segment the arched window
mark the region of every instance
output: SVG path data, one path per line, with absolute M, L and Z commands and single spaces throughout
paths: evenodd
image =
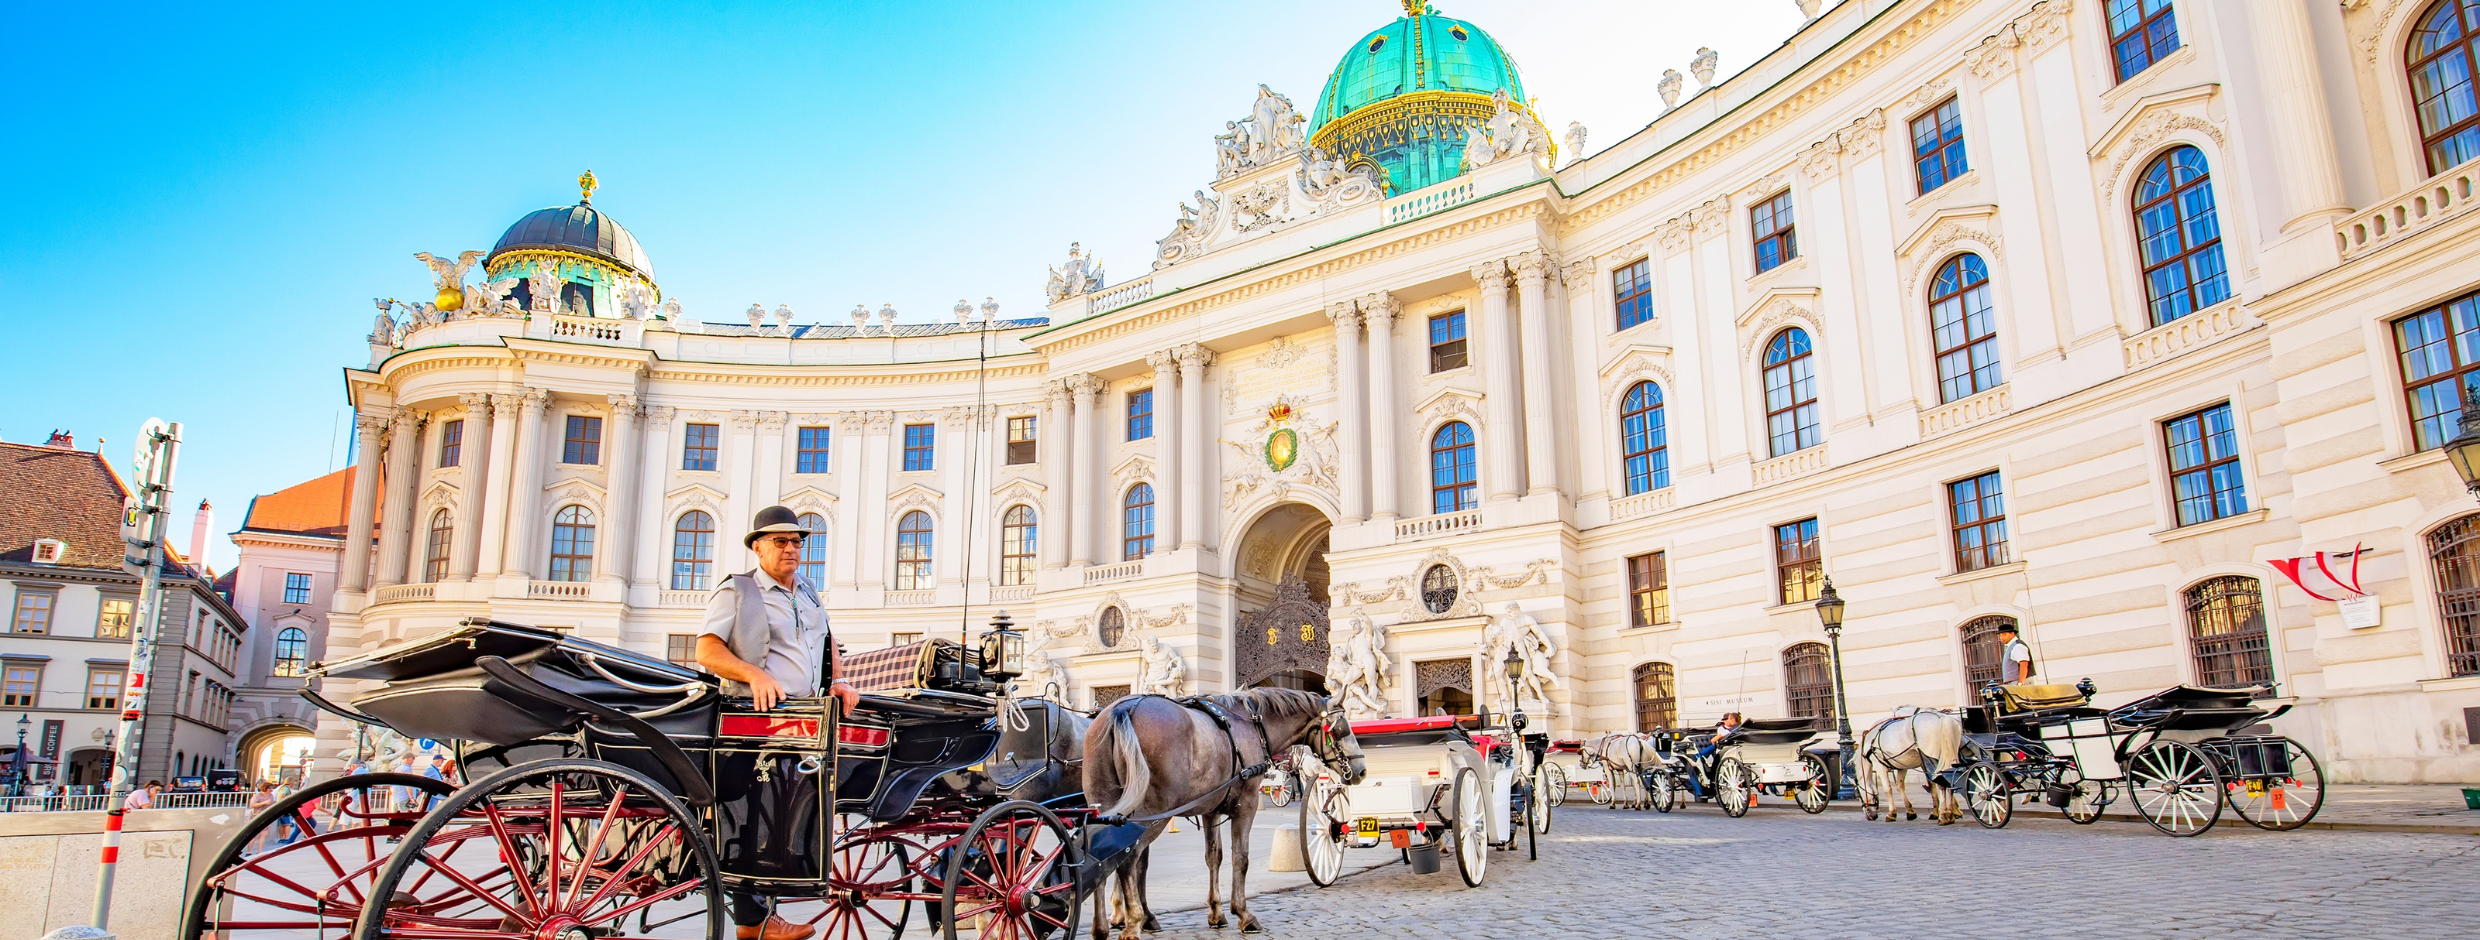
M 916 510 L 906 513 L 900 520 L 897 529 L 896 572 L 896 590 L 924 590 L 932 587 L 933 525 L 927 512 Z
M 1434 565 L 1425 571 L 1421 583 L 1421 597 L 1424 608 L 1434 614 L 1441 614 L 1452 608 L 1457 598 L 1459 587 L 1458 579 L 1454 571 L 1445 565 Z
M 2226 300 L 2230 294 L 2208 166 L 2202 153 L 2193 146 L 2178 146 L 2154 160 L 2141 174 L 2133 196 L 2144 278 L 2153 326 L 2164 324 Z
M 2456 519 L 2428 534 L 2428 548 L 2435 574 L 2438 608 L 2443 615 L 2444 648 L 2449 676 L 2480 675 L 2480 514 L 2470 514 Z
M 2221 688 L 2268 684 L 2274 681 L 2270 652 L 2270 643 L 2261 597 L 2261 585 L 2257 579 L 2241 576 L 2215 577 L 2189 588 L 2184 595 L 2198 685 Z
M 2428 172 L 2435 174 L 2480 156 L 2480 94 L 2475 91 L 2476 73 L 2480 73 L 2480 0 L 2439 0 L 2420 16 L 2406 54 L 2410 83 L 2424 145 Z
M 1935 275 L 1929 297 L 1942 402 L 1952 402 L 1992 388 L 2002 383 L 1992 304 L 1985 264 L 1976 254 L 1962 254 L 1944 264 Z
M 583 506 L 571 505 L 562 508 L 556 513 L 552 530 L 550 566 L 548 581 L 581 582 L 592 579 L 595 527 L 593 514 Z
M 444 508 L 434 512 L 429 524 L 426 537 L 422 582 L 436 583 L 444 579 L 449 569 L 453 538 L 453 514 Z
M 1009 508 L 1002 518 L 1002 551 L 999 578 L 1000 586 L 1032 585 L 1037 564 L 1038 528 L 1036 513 L 1028 506 L 1020 504 Z
M 298 627 L 287 627 L 280 631 L 276 639 L 273 669 L 273 675 L 281 677 L 296 677 L 304 675 L 306 670 L 307 642 L 307 633 Z
M 1678 719 L 1676 688 L 1673 666 L 1667 663 L 1649 662 L 1633 668 L 1634 697 L 1638 730 L 1647 732 L 1674 726 Z
M 1152 552 L 1154 541 L 1154 491 L 1150 484 L 1140 482 L 1126 492 L 1123 503 L 1123 561 L 1133 561 L 1141 559 Z
M 715 527 L 711 516 L 703 511 L 692 511 L 682 515 L 676 522 L 670 589 L 678 591 L 703 591 L 710 588 L 713 568 Z
M 1098 617 L 1096 625 L 1096 640 L 1105 650 L 1117 647 L 1124 638 L 1125 626 L 1125 616 L 1119 607 L 1111 606 L 1104 609 Z
M 814 513 L 802 513 L 797 518 L 797 522 L 810 533 L 803 543 L 798 576 L 805 579 L 816 589 L 826 584 L 825 569 L 827 556 L 826 521 L 822 515 Z
M 1833 714 L 1832 701 L 1832 681 L 1829 651 L 1823 643 L 1798 643 L 1783 652 L 1786 703 L 1791 718 L 1831 718 Z
M 1477 474 L 1474 436 L 1470 426 L 1460 421 L 1444 424 L 1434 433 L 1431 446 L 1432 468 L 1433 512 L 1440 514 L 1470 510 L 1477 506 Z
M 1649 381 L 1642 381 L 1631 387 L 1623 400 L 1622 427 L 1626 495 L 1635 495 L 1668 486 L 1670 482 L 1667 449 L 1667 431 L 1660 387 Z
M 2003 616 L 1984 616 L 1967 622 L 1960 628 L 1961 640 L 1965 654 L 1968 687 L 1976 691 L 1988 683 L 2000 680 L 2002 647 L 1998 639 L 1999 628 L 2015 625 L 2014 619 Z
M 1767 425 L 1771 456 L 1781 456 L 1816 445 L 1821 442 L 1810 339 L 1803 329 L 1791 328 L 1776 335 L 1768 344 L 1763 360 Z

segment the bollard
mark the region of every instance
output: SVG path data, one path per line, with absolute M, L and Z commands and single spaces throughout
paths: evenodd
M 1292 825 L 1276 826 L 1272 842 L 1272 854 L 1267 870 L 1274 872 L 1294 872 L 1305 871 L 1305 864 L 1299 828 Z

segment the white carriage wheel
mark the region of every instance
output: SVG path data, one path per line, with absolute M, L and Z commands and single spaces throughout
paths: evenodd
M 1672 774 L 1666 769 L 1653 774 L 1650 797 L 1653 809 L 1662 813 L 1668 813 L 1674 810 L 1679 802 L 1680 790 Z
M 1717 797 L 1727 815 L 1735 818 L 1744 817 L 1751 807 L 1754 771 L 1736 757 L 1724 757 L 1719 763 L 1716 778 Z
M 2078 825 L 2088 825 L 2100 818 L 2104 809 L 2112 799 L 2110 783 L 2084 779 L 2077 770 L 2070 768 L 2060 775 L 2059 783 L 2069 789 L 2068 803 L 2060 809 L 2065 818 Z
M 1818 814 L 1825 810 L 1834 793 L 1831 774 L 1822 758 L 1814 754 L 1804 754 L 1802 761 L 1810 773 L 1810 779 L 1795 791 L 1794 798 L 1800 809 L 1809 814 Z
M 1452 823 L 1455 835 L 1455 849 L 1459 873 L 1469 887 L 1479 887 L 1484 879 L 1490 850 L 1485 797 L 1479 775 L 1470 767 L 1458 771 L 1451 795 L 1457 811 Z
M 2013 799 L 2004 771 L 1994 762 L 1982 761 L 1973 764 L 1965 771 L 1963 796 L 1967 809 L 1981 826 L 1988 829 L 1999 829 L 2005 827 L 2011 819 Z
M 1568 795 L 1569 781 L 1562 765 L 1555 762 L 1545 760 L 1543 771 L 1545 792 L 1550 806 L 1556 807 L 1564 804 Z
M 1320 775 L 1305 781 L 1300 806 L 1299 836 L 1302 841 L 1304 867 L 1312 882 L 1321 887 L 1331 886 L 1339 879 L 1346 845 L 1341 827 L 1349 821 L 1348 791 L 1337 782 Z
M 1612 786 L 1613 778 L 1607 761 L 1597 761 L 1593 765 L 1600 770 L 1602 779 L 1598 781 L 1587 781 L 1586 785 L 1589 797 L 1594 804 L 1607 807 L 1615 801 Z
M 1554 790 L 1553 773 L 1556 765 L 1546 764 L 1536 772 L 1536 784 L 1527 799 L 1528 823 L 1536 834 L 1546 834 L 1550 831 L 1552 811 L 1556 804 L 1550 795 Z
M 1279 808 L 1292 804 L 1297 777 L 1292 773 L 1288 772 L 1277 766 L 1269 771 L 1266 782 L 1262 788 L 1271 806 Z
M 2158 830 L 2176 837 L 2194 836 L 2214 827 L 2223 807 L 2222 779 L 2209 756 L 2195 746 L 2173 741 L 2156 741 L 2135 754 L 2128 767 L 2128 791 L 2140 814 Z

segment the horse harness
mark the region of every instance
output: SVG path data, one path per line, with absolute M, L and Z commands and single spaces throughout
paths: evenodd
M 1187 803 L 1166 812 L 1122 820 L 1131 823 L 1151 822 L 1198 812 L 1218 800 L 1222 799 L 1234 784 L 1263 775 L 1271 766 L 1271 740 L 1264 727 L 1262 715 L 1253 701 L 1241 700 L 1248 712 L 1246 723 L 1256 731 L 1266 760 L 1243 766 L 1238 734 L 1233 728 L 1243 720 L 1207 696 L 1173 697 L 1149 693 L 1145 697 L 1157 697 L 1203 713 L 1226 735 L 1234 775 L 1219 785 Z

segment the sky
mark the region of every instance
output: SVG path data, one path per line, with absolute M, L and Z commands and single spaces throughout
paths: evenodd
M 1181 199 L 1212 181 L 1212 136 L 1243 115 L 1262 82 L 1310 113 L 1329 69 L 1358 38 L 1402 13 L 1397 0 L 955 3 L 240 4 L 9 4 L 0 8 L 0 128 L 0 434 L 0 440 L 40 443 L 57 427 L 126 470 L 136 429 L 151 416 L 185 424 L 173 530 L 186 534 L 198 498 L 213 500 L 219 533 L 237 529 L 249 499 L 350 464 L 351 425 L 341 372 L 366 365 L 372 297 L 428 298 L 430 277 L 412 253 L 486 249 L 524 212 L 574 202 L 581 170 L 599 177 L 594 205 L 627 226 L 651 257 L 659 284 L 697 320 L 738 321 L 750 303 L 790 304 L 799 322 L 840 322 L 855 303 L 896 306 L 906 323 L 944 319 L 957 300 L 995 297 L 1004 316 L 1041 316 L 1044 274 L 1076 240 L 1098 255 L 1113 283 L 1143 274 Z M 1802 22 L 1793 0 L 1437 0 L 1434 11 L 1476 23 L 1506 47 L 1552 133 L 1581 120 L 1594 153 L 1641 129 L 1660 112 L 1657 77 L 1713 46 L 1723 80 L 1781 44 Z M 232 565 L 235 547 L 216 537 L 209 562 Z

